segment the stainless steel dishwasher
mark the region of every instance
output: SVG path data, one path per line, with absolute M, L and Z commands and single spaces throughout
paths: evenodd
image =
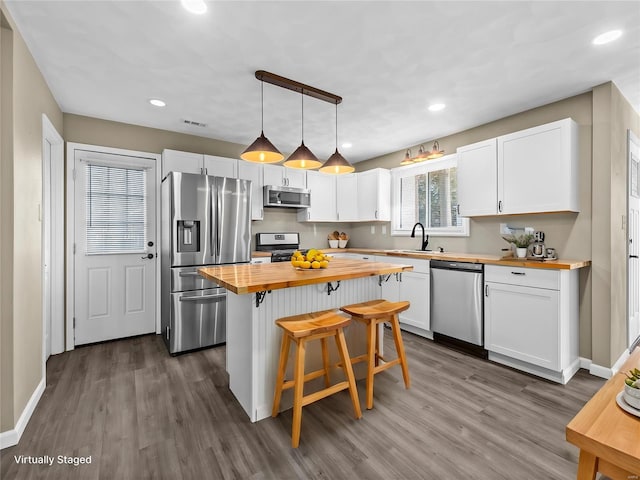
M 439 340 L 461 347 L 466 343 L 478 347 L 482 347 L 484 334 L 483 313 L 483 264 L 437 260 L 431 260 L 430 265 L 431 280 L 430 285 L 430 314 L 431 328 L 434 333 L 434 340 Z M 478 350 L 472 346 L 469 350 Z

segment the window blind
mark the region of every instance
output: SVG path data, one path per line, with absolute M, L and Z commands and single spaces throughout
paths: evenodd
M 146 176 L 144 170 L 138 169 L 88 164 L 86 170 L 86 237 L 88 254 L 131 253 L 141 252 L 145 250 L 146 228 Z

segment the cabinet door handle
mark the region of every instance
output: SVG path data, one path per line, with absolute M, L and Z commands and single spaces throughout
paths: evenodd
M 629 255 L 629 258 L 633 259 L 637 259 L 640 257 L 637 255 Z
M 485 297 L 486 297 L 490 296 L 488 294 L 489 290 L 488 285 L 485 285 Z
M 375 210 L 375 214 L 374 215 L 377 220 L 378 218 L 378 210 Z
M 511 274 L 516 275 L 518 275 L 523 276 L 527 274 L 524 272 L 516 272 L 512 271 Z
M 498 203 L 498 211 L 501 212 L 502 212 L 502 203 L 501 199 Z

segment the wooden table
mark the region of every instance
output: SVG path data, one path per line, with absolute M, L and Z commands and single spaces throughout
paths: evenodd
M 633 368 L 640 368 L 640 346 L 634 351 L 621 370 L 612 377 L 588 402 L 566 427 L 566 439 L 580 448 L 580 452 L 577 476 L 578 480 L 594 480 L 598 471 L 616 480 L 640 480 L 640 419 L 622 410 L 616 403 L 616 397 L 624 387 L 624 373 Z

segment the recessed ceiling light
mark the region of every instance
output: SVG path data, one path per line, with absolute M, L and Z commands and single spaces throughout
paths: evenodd
M 428 110 L 434 112 L 440 111 L 444 109 L 446 106 L 445 104 L 441 103 L 437 103 L 429 105 Z
M 163 101 L 159 99 L 150 99 L 149 102 L 151 104 L 158 107 L 165 107 L 166 105 L 167 104 Z
M 181 0 L 181 3 L 184 8 L 191 13 L 199 15 L 204 14 L 207 10 L 207 6 L 204 0 Z
M 347 149 L 352 147 L 352 143 L 346 142 L 341 145 L 342 148 Z
M 622 34 L 622 30 L 612 30 L 601 34 L 594 38 L 592 42 L 595 45 L 602 45 L 613 41 L 619 38 Z

